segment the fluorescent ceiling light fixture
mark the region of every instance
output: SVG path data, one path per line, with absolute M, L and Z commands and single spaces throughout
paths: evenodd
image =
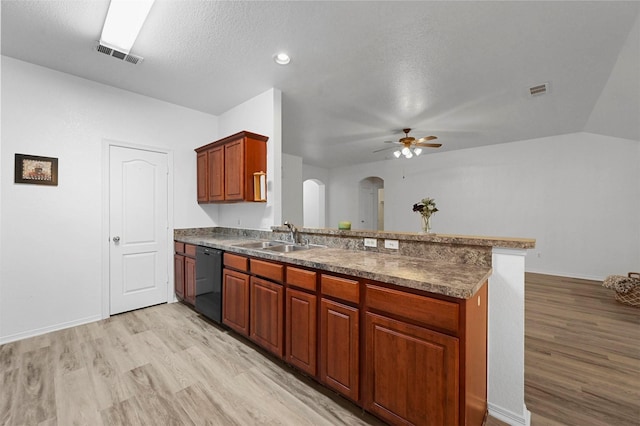
M 290 57 L 285 53 L 280 53 L 274 56 L 274 60 L 277 64 L 284 65 L 290 63 Z
M 104 45 L 121 51 L 128 54 L 130 51 L 143 25 L 155 0 L 111 0 L 100 39 L 100 43 Z

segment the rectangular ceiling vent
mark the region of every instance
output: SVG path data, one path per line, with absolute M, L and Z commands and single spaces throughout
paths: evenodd
M 96 50 L 99 52 L 113 57 L 133 64 L 137 64 L 143 61 L 143 58 L 141 57 L 125 53 L 109 47 L 102 44 L 98 43 Z
M 547 93 L 547 92 L 549 88 L 549 83 L 542 83 L 544 84 L 537 85 L 529 88 L 529 92 L 531 96 L 536 96 L 541 95 Z

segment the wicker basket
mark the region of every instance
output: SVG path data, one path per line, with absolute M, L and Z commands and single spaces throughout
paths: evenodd
M 627 277 L 638 281 L 638 285 L 633 288 L 625 293 L 617 291 L 615 293 L 615 299 L 620 302 L 634 307 L 640 307 L 640 273 L 636 272 L 630 272 Z

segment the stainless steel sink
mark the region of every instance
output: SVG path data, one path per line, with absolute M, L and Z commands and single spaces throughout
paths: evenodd
M 324 248 L 324 246 L 314 245 L 304 245 L 282 244 L 284 245 L 272 246 L 264 249 L 273 252 L 285 253 L 308 250 L 316 248 Z
M 286 243 L 282 241 L 260 241 L 258 242 L 242 243 L 234 244 L 234 246 L 246 248 L 263 249 L 274 247 L 281 246 L 288 243 Z

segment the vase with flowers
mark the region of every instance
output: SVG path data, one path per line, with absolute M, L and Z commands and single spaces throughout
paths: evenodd
M 420 202 L 413 205 L 413 212 L 419 212 L 421 216 L 422 224 L 422 232 L 429 233 L 431 229 L 431 215 L 438 211 L 434 198 L 423 198 Z

